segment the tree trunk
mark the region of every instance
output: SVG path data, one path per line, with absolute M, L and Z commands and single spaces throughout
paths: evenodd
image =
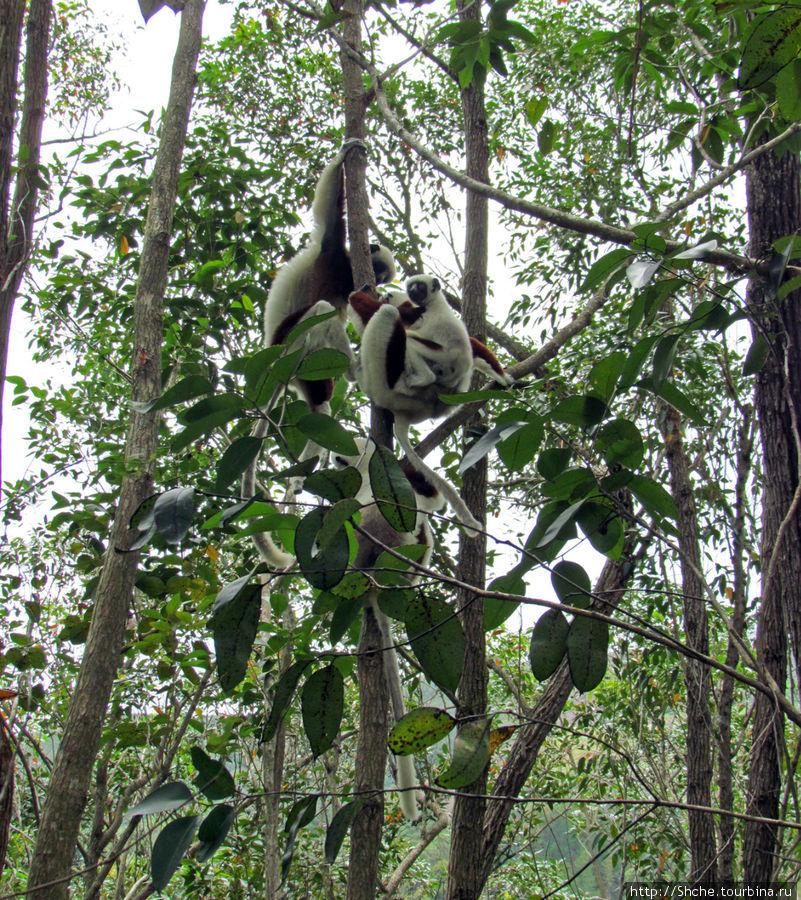
M 752 424 L 753 420 L 752 409 L 746 408 L 738 433 L 737 464 L 737 477 L 735 489 L 735 517 L 733 525 L 733 611 L 731 619 L 731 626 L 737 636 L 743 636 L 745 628 L 747 579 L 744 557 L 746 550 L 744 542 L 746 508 L 748 503 L 747 489 L 751 468 L 751 456 L 753 449 Z M 722 678 L 718 706 L 719 731 L 718 736 L 718 804 L 721 809 L 732 811 L 734 807 L 734 792 L 731 718 L 734 694 L 734 678 L 726 673 Z M 724 882 L 734 881 L 735 839 L 734 819 L 721 815 L 719 825 L 719 879 Z M 730 635 L 728 642 L 725 662 L 729 666 L 735 669 L 739 661 L 739 653 L 734 640 Z
M 687 460 L 681 435 L 681 417 L 673 407 L 663 406 L 664 416 L 661 425 L 671 479 L 671 490 L 677 508 L 678 518 L 684 628 L 688 647 L 704 655 L 709 653 L 708 619 L 705 602 L 706 586 L 703 579 L 697 516 Z M 711 679 L 708 667 L 698 659 L 684 658 L 683 663 L 687 699 L 686 705 L 687 741 L 686 750 L 687 802 L 692 805 L 710 807 L 712 775 L 710 699 Z M 691 862 L 689 878 L 694 883 L 711 884 L 717 881 L 717 853 L 714 817 L 709 813 L 689 809 L 688 816 Z
M 13 810 L 14 784 L 14 750 L 5 720 L 0 713 L 0 876 L 2 874 L 5 863 L 11 822 Z
M 157 449 L 159 414 L 132 412 L 126 448 L 126 471 L 133 473 L 123 479 L 109 544 L 96 593 L 94 611 L 83 659 L 51 775 L 29 874 L 28 890 L 40 886 L 32 895 L 51 899 L 67 897 L 70 870 L 112 685 L 118 668 L 139 554 L 119 551 L 130 544 L 129 521 L 135 509 L 153 492 L 153 472 Z M 148 401 L 160 394 L 163 297 L 166 283 L 172 221 L 181 162 L 195 81 L 195 69 L 200 47 L 204 0 L 189 0 L 182 14 L 181 30 L 173 67 L 171 91 L 153 176 L 134 310 L 134 351 L 132 363 L 132 401 Z
M 762 589 L 756 645 L 758 661 L 781 690 L 785 689 L 787 656 L 787 630 L 791 636 L 798 666 L 801 645 L 801 534 L 798 511 L 792 507 L 798 483 L 798 423 L 801 412 L 801 293 L 794 291 L 781 301 L 766 281 L 754 279 L 749 283 L 747 302 L 755 318 L 753 334 L 764 334 L 772 345 L 766 363 L 756 377 L 755 401 L 760 429 L 763 458 L 762 545 L 760 549 Z M 751 256 L 763 257 L 771 253 L 770 246 L 777 238 L 801 232 L 801 193 L 798 156 L 786 151 L 780 158 L 772 153 L 762 155 L 746 169 L 746 188 Z M 762 693 L 756 696 L 746 809 L 749 814 L 770 818 L 778 817 L 781 788 L 781 748 L 783 740 L 783 717 L 769 697 Z M 743 851 L 744 878 L 749 882 L 770 881 L 774 872 L 778 836 L 776 827 L 768 823 L 746 822 Z
M 481 852 L 486 801 L 487 778 L 485 770 L 478 779 L 457 796 L 453 807 L 447 893 L 448 900 L 465 900 L 478 897 L 481 891 Z M 488 200 L 468 190 L 466 198 L 466 235 L 462 305 L 462 316 L 469 333 L 480 340 L 485 340 L 488 248 Z M 487 674 L 483 599 L 466 590 L 458 590 L 457 601 L 465 637 L 465 653 L 462 675 L 458 690 L 458 717 L 472 721 L 487 714 Z M 489 179 L 489 151 L 483 82 L 476 78 L 461 94 L 466 150 L 466 173 L 475 179 L 487 183 Z M 458 577 L 466 583 L 483 587 L 485 582 L 486 552 L 486 536 L 473 539 L 461 533 L 460 538 Z M 463 495 L 468 507 L 480 521 L 486 518 L 487 463 L 486 458 L 465 473 Z M 459 13 L 461 21 L 480 20 L 480 4 L 459 1 Z
M 27 19 L 23 106 L 19 137 L 19 161 L 12 203 L 9 208 L 11 185 L 11 156 L 13 149 L 13 126 L 16 103 L 18 70 L 24 0 L 3 0 L 0 21 L 0 482 L 2 478 L 2 405 L 8 358 L 9 338 L 13 308 L 31 250 L 33 222 L 38 199 L 41 138 L 47 92 L 47 54 L 52 6 L 51 0 L 31 0 Z

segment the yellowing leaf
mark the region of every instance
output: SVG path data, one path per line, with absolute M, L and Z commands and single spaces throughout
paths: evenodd
M 127 255 L 129 251 L 129 243 L 127 237 L 124 235 L 122 235 L 119 246 L 119 251 L 121 256 Z

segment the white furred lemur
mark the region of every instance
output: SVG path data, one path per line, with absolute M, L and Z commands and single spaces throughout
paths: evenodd
M 406 282 L 406 295 L 393 292 L 388 302 L 380 303 L 364 292 L 358 291 L 350 296 L 349 303 L 363 329 L 360 359 L 360 386 L 374 403 L 391 411 L 395 418 L 395 434 L 412 467 L 427 478 L 447 500 L 461 525 L 474 537 L 481 529 L 481 525 L 468 509 L 452 485 L 430 469 L 416 453 L 411 445 L 408 434 L 410 424 L 444 415 L 449 407 L 440 400 L 440 395 L 465 391 L 469 386 L 474 367 L 508 387 L 512 382 L 490 350 L 478 341 L 470 338 L 462 321 L 449 306 L 435 277 L 415 274 Z
M 362 504 L 360 530 L 357 534 L 358 548 L 353 568 L 370 573 L 385 548 L 396 548 L 413 544 L 423 544 L 426 549 L 419 564 L 428 567 L 433 551 L 433 534 L 429 521 L 429 513 L 439 511 L 444 506 L 444 499 L 435 486 L 408 462 L 400 464 L 415 493 L 417 515 L 413 531 L 405 533 L 396 531 L 387 521 L 376 505 L 369 480 L 368 466 L 375 447 L 361 439 L 356 439 L 362 451 L 359 457 L 334 456 L 332 461 L 339 466 L 353 465 L 362 475 L 362 485 L 355 498 Z M 364 604 L 371 607 L 381 632 L 387 682 L 394 720 L 398 721 L 406 714 L 399 663 L 389 620 L 378 604 L 377 589 L 372 587 Z M 395 756 L 397 770 L 396 779 L 402 813 L 407 820 L 415 820 L 419 816 L 414 785 L 418 782 L 412 754 Z M 411 584 L 418 579 L 412 577 Z
M 264 345 L 269 346 L 283 342 L 295 326 L 307 319 L 336 311 L 337 315 L 314 325 L 301 335 L 295 343 L 305 345 L 307 353 L 320 348 L 336 348 L 350 359 L 353 369 L 354 357 L 345 327 L 349 295 L 354 287 L 350 254 L 346 244 L 344 173 L 344 162 L 349 151 L 358 146 L 365 148 L 363 141 L 353 139 L 345 142 L 335 157 L 324 169 L 316 187 L 312 208 L 314 223 L 308 244 L 279 269 L 272 283 L 264 308 Z M 329 402 L 333 391 L 333 379 L 311 381 L 295 379 L 294 385 L 315 412 L 330 412 Z M 376 284 L 387 283 L 395 278 L 395 262 L 387 247 L 372 243 L 370 249 Z M 268 533 L 253 536 L 262 557 L 273 566 L 285 568 L 293 562 L 293 557 L 278 548 Z M 256 460 L 242 476 L 242 495 L 246 498 L 254 496 L 256 483 Z M 256 422 L 251 435 L 262 438 L 267 432 L 267 420 Z M 310 441 L 301 458 L 309 458 L 318 447 Z

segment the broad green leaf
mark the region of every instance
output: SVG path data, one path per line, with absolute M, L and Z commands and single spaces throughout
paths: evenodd
M 662 260 L 635 260 L 626 268 L 626 275 L 631 285 L 634 290 L 640 290 L 648 284 L 661 266 L 663 262 Z
M 533 128 L 537 125 L 548 106 L 548 101 L 546 97 L 533 98 L 526 103 L 525 111 L 528 122 Z
M 406 475 L 394 455 L 385 447 L 377 445 L 369 461 L 368 468 L 371 489 L 379 510 L 391 527 L 402 533 L 413 532 L 416 524 L 416 501 L 414 491 Z
M 231 796 L 235 791 L 234 779 L 223 763 L 210 757 L 203 749 L 194 745 L 190 750 L 192 762 L 198 774 L 194 781 L 196 788 L 210 800 L 215 801 Z
M 195 507 L 195 497 L 194 488 L 188 487 L 178 487 L 161 494 L 156 500 L 152 511 L 155 527 L 168 543 L 179 543 L 187 533 L 192 524 Z
M 738 84 L 741 90 L 756 89 L 778 74 L 782 68 L 797 58 L 801 49 L 801 8 L 789 4 L 777 9 L 758 12 L 748 27 L 743 44 L 743 52 L 738 80 Z
M 339 598 L 337 605 L 333 612 L 329 632 L 329 639 L 332 645 L 339 642 L 359 616 L 364 605 L 364 596 L 360 595 L 355 597 Z
M 496 629 L 513 614 L 515 610 L 519 607 L 519 603 L 501 598 L 485 597 L 484 602 L 484 627 L 487 631 Z M 521 576 L 513 568 L 513 570 L 493 580 L 487 590 L 520 596 L 524 596 L 526 592 L 526 585 Z
M 547 482 L 554 479 L 565 470 L 572 457 L 572 451 L 568 448 L 553 448 L 545 450 L 541 453 L 537 461 L 537 470 Z
M 591 584 L 589 576 L 583 568 L 578 564 L 567 560 L 563 560 L 553 567 L 551 574 L 551 582 L 555 592 L 561 603 L 578 608 L 587 608 L 591 601 Z
M 699 303 L 693 311 L 692 317 L 687 324 L 687 330 L 706 330 L 723 331 L 732 323 L 733 317 L 722 303 L 716 300 L 706 300 Z
M 329 508 L 325 509 L 325 513 L 322 525 L 318 531 L 316 541 L 320 550 L 324 552 L 332 542 L 341 542 L 342 535 L 346 533 L 344 527 L 361 508 L 359 502 L 354 498 L 348 498 L 339 501 Z
M 629 353 L 621 372 L 619 386 L 619 390 L 625 390 L 632 386 L 636 381 L 643 366 L 653 347 L 657 340 L 657 336 L 649 336 L 639 341 Z
M 716 239 L 713 239 L 700 243 L 694 246 L 673 254 L 670 258 L 674 261 L 679 260 L 692 260 L 705 258 L 709 252 L 717 249 L 718 243 Z
M 347 371 L 350 365 L 350 361 L 346 355 L 339 351 L 332 348 L 324 348 L 313 351 L 304 358 L 298 369 L 297 376 L 307 381 L 323 380 L 329 378 L 335 378 Z
M 271 740 L 290 705 L 301 676 L 307 667 L 312 663 L 313 659 L 303 659 L 295 662 L 282 674 L 275 688 L 273 703 L 270 713 L 262 732 L 260 742 L 265 743 Z
M 329 749 L 338 734 L 344 707 L 344 682 L 341 672 L 331 664 L 314 672 L 307 680 L 301 692 L 301 702 L 303 726 L 315 759 Z
M 132 408 L 142 413 L 163 409 L 212 392 L 215 388 L 208 379 L 199 375 L 190 375 L 178 382 L 153 401 L 144 404 L 132 403 Z
M 543 121 L 537 136 L 538 147 L 540 152 L 544 155 L 548 155 L 553 149 L 555 142 L 557 130 L 555 123 L 550 118 Z
M 627 358 L 627 354 L 619 350 L 609 354 L 594 365 L 588 375 L 588 382 L 607 403 L 613 394 L 624 364 Z
M 679 334 L 665 336 L 658 341 L 654 354 L 653 367 L 653 382 L 656 389 L 658 391 L 671 374 L 678 343 L 681 335 Z
M 606 404 L 600 399 L 591 395 L 577 395 L 566 398 L 558 403 L 550 412 L 550 418 L 563 423 L 587 427 L 598 424 L 603 419 L 607 412 Z
M 197 835 L 200 845 L 195 856 L 196 861 L 200 863 L 207 861 L 222 845 L 236 817 L 236 811 L 234 807 L 228 804 L 222 804 L 214 807 L 209 813 L 199 827 Z
M 462 627 L 451 606 L 435 595 L 418 594 L 407 606 L 405 625 L 412 649 L 426 676 L 438 685 L 451 692 L 455 692 L 461 678 L 464 656 L 464 636 Z
M 510 436 L 503 438 L 498 445 L 497 452 L 504 465 L 511 471 L 520 471 L 531 462 L 541 443 L 544 436 L 544 427 L 538 422 L 526 424 Z
M 221 687 L 225 693 L 231 693 L 244 678 L 250 654 L 255 640 L 261 613 L 261 585 L 251 581 L 251 576 L 246 576 L 223 589 L 215 600 L 209 625 L 213 635 L 218 675 Z
M 296 802 L 288 814 L 284 830 L 287 835 L 286 847 L 281 862 L 281 871 L 282 875 L 281 886 L 282 888 L 290 869 L 294 851 L 295 840 L 298 832 L 315 818 L 318 795 L 313 795 Z
M 300 521 L 295 532 L 294 551 L 301 571 L 312 586 L 321 590 L 329 590 L 337 585 L 343 578 L 348 566 L 350 553 L 350 543 L 345 529 L 341 527 L 337 530 L 327 534 L 327 540 L 324 547 L 318 546 L 318 535 L 324 527 L 327 509 L 319 507 L 310 512 Z
M 236 439 L 226 450 L 218 463 L 215 490 L 221 492 L 244 472 L 258 455 L 264 438 L 246 436 Z
M 354 819 L 363 806 L 365 801 L 361 798 L 350 802 L 341 807 L 333 818 L 326 832 L 324 847 L 324 855 L 326 863 L 330 865 L 334 863 L 341 847 Z
M 703 414 L 697 406 L 678 388 L 671 382 L 665 382 L 655 393 L 692 421 L 701 428 L 706 425 L 706 420 Z M 649 389 L 653 390 L 653 383 L 645 382 L 640 383 Z
M 321 497 L 331 503 L 335 503 L 342 499 L 355 497 L 362 485 L 362 477 L 358 470 L 352 466 L 348 466 L 342 469 L 326 469 L 311 474 L 305 481 L 303 486 L 304 490 Z
M 623 523 L 612 508 L 602 503 L 589 502 L 584 504 L 578 513 L 577 518 L 579 526 L 589 540 L 592 545 L 597 551 L 614 559 L 618 558 L 621 551 L 624 532 Z
M 454 741 L 451 762 L 447 770 L 435 778 L 440 787 L 450 790 L 456 790 L 467 787 L 475 782 L 484 770 L 489 760 L 489 744 L 490 720 L 466 722 L 460 729 Z
M 309 413 L 301 418 L 297 424 L 298 429 L 307 437 L 322 447 L 331 451 L 348 456 L 354 456 L 358 454 L 358 448 L 351 434 L 332 417 L 319 413 Z
M 196 831 L 200 816 L 189 816 L 179 818 L 167 824 L 159 834 L 154 843 L 151 855 L 151 877 L 154 889 L 159 892 L 165 888 L 180 864 L 185 853 L 190 847 Z
M 582 499 L 561 510 L 543 531 L 535 545 L 531 544 L 532 534 L 526 544 L 526 550 L 534 551 L 546 547 L 554 541 L 565 539 L 565 529 L 573 525 L 577 520 L 580 511 L 587 501 Z M 547 507 L 540 512 L 541 517 Z
M 759 333 L 753 341 L 746 356 L 743 366 L 743 375 L 748 376 L 758 373 L 764 366 L 770 353 L 770 345 L 764 335 Z
M 607 654 L 609 634 L 607 622 L 588 617 L 577 615 L 571 624 L 567 638 L 567 653 L 571 676 L 574 684 L 580 692 L 590 691 L 602 681 L 607 667 Z
M 396 756 L 410 755 L 423 750 L 443 740 L 456 725 L 456 720 L 444 710 L 432 707 L 420 707 L 410 711 L 397 721 L 390 731 L 388 739 L 388 746 Z
M 538 681 L 544 681 L 554 673 L 560 664 L 566 652 L 566 644 L 569 627 L 567 620 L 559 609 L 548 609 L 540 617 L 535 624 L 532 634 L 529 652 L 529 659 L 532 672 Z
M 643 440 L 639 430 L 634 423 L 627 419 L 617 418 L 605 423 L 599 429 L 595 437 L 595 446 L 610 466 L 621 465 L 632 468 L 636 468 L 644 458 L 645 448 Z
M 601 257 L 593 264 L 579 289 L 582 294 L 593 290 L 602 284 L 615 273 L 619 271 L 622 267 L 632 256 L 631 250 L 627 248 L 617 248 Z
M 633 475 L 628 482 L 628 486 L 632 493 L 654 517 L 667 517 L 675 520 L 677 516 L 676 506 L 672 496 L 667 490 L 651 478 L 640 475 Z
M 180 808 L 192 800 L 193 795 L 189 787 L 184 782 L 170 782 L 154 790 L 125 813 L 125 817 L 147 815 L 169 811 Z
M 572 502 L 582 499 L 597 490 L 597 483 L 591 469 L 583 467 L 573 467 L 568 469 L 552 481 L 545 484 L 542 489 L 543 495 L 554 499 L 561 499 Z
M 516 421 L 496 425 L 473 443 L 465 454 L 459 467 L 459 474 L 462 474 L 482 459 L 501 441 L 511 436 L 526 425 L 526 421 Z

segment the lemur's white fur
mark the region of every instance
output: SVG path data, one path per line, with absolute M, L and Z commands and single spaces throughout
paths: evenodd
M 412 304 L 424 310 L 412 327 L 404 327 L 399 308 L 391 303 L 383 304 L 369 319 L 362 335 L 360 384 L 364 391 L 376 405 L 389 409 L 395 415 L 395 432 L 400 445 L 412 466 L 426 477 L 448 501 L 460 523 L 475 536 L 482 527 L 451 484 L 428 467 L 416 453 L 409 440 L 409 426 L 424 419 L 441 417 L 448 409 L 438 395 L 465 391 L 469 385 L 473 369 L 473 351 L 465 325 L 446 302 L 436 278 L 417 274 L 407 281 L 406 292 Z
M 426 478 L 419 479 L 416 474 L 407 469 L 415 494 L 417 513 L 414 530 L 409 533 L 401 533 L 394 530 L 377 508 L 370 485 L 368 469 L 370 458 L 374 451 L 374 445 L 358 439 L 361 451 L 358 457 L 335 456 L 335 464 L 356 466 L 362 477 L 362 485 L 355 498 L 362 504 L 361 531 L 357 536 L 359 547 L 355 563 L 356 567 L 368 571 L 373 568 L 384 547 L 395 548 L 411 544 L 422 544 L 427 548 L 419 564 L 428 566 L 433 550 L 433 535 L 429 522 L 429 513 L 441 509 L 444 504 L 443 498 Z M 376 589 L 372 587 L 365 602 L 371 607 L 381 632 L 388 689 L 395 721 L 401 720 L 405 712 L 402 683 L 395 643 L 389 621 L 378 605 Z M 415 787 L 418 780 L 412 755 L 394 757 L 397 769 L 396 780 L 402 813 L 407 820 L 415 820 L 419 815 Z

